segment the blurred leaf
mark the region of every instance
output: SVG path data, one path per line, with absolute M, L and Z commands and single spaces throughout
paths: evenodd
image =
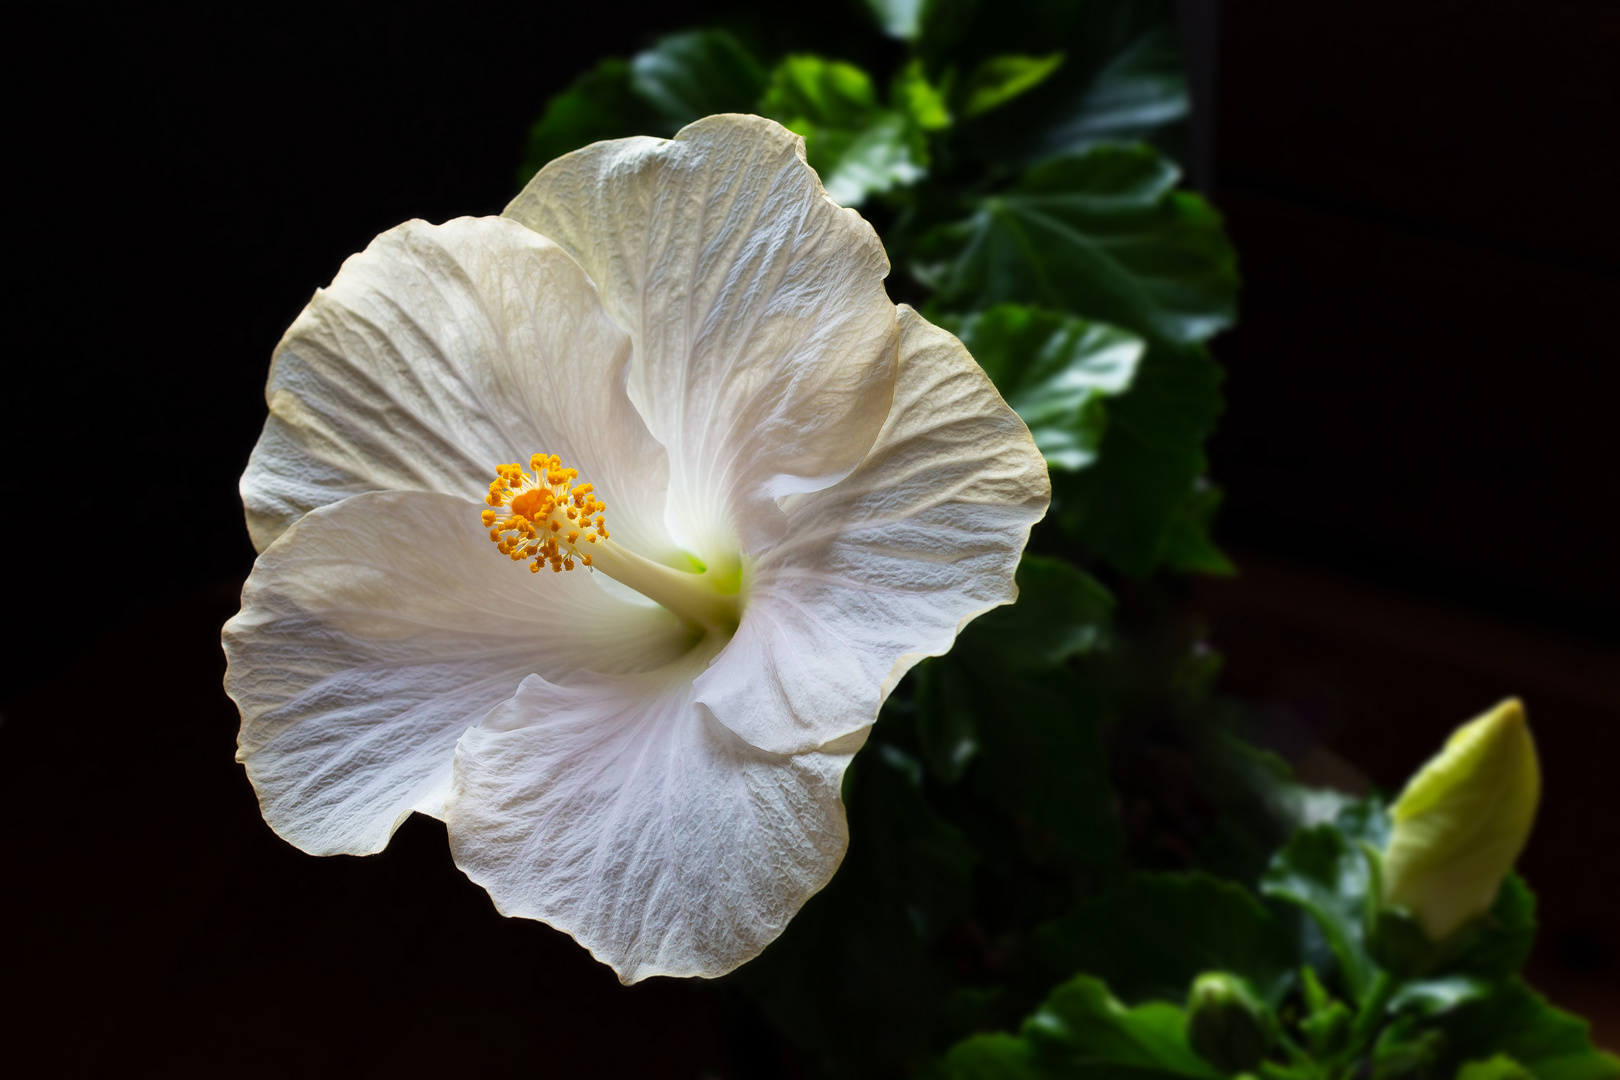
M 1057 159 L 1033 168 L 1004 193 L 980 199 L 968 219 L 934 229 L 920 243 L 914 274 L 939 291 L 931 305 L 943 311 L 981 310 L 1003 302 L 1028 303 L 1114 324 L 1159 343 L 1185 346 L 1203 341 L 1232 322 L 1238 281 L 1234 254 L 1224 234 L 1220 217 L 1200 196 L 1173 190 L 1180 174 L 1174 165 L 1143 146 L 1101 146 L 1078 155 Z
M 1042 454 L 1052 467 L 1077 470 L 1094 462 L 1106 425 L 1105 398 L 1121 394 L 1130 386 L 1145 347 L 1141 339 L 1112 327 L 1032 307 L 1008 304 L 959 318 L 942 317 L 939 324 L 958 335 L 1010 404 L 1028 424 Z
M 1061 666 L 1069 658 L 1091 651 L 1104 640 L 1112 615 L 1115 600 L 1100 583 L 1068 562 L 1025 553 L 1016 574 L 1019 598 L 1013 605 L 995 608 L 970 623 L 960 637 L 958 648 L 974 654 L 980 664 L 992 665 L 1002 673 Z
M 914 41 L 921 32 L 922 20 L 930 0 L 864 0 L 886 34 L 899 40 Z
M 949 1001 L 948 973 L 933 947 L 940 934 L 961 920 L 970 909 L 974 851 L 957 829 L 937 816 L 923 797 L 921 764 L 895 745 L 874 739 L 853 762 L 844 787 L 851 833 L 848 855 L 830 884 L 810 899 L 776 942 L 729 978 L 755 1000 L 764 1014 L 831 1076 L 891 1076 L 924 1053 Z
M 1489 1060 L 1463 1063 L 1456 1075 L 1456 1080 L 1537 1080 L 1522 1065 L 1505 1055 L 1497 1055 Z
M 998 55 L 983 60 L 967 79 L 963 91 L 963 112 L 965 116 L 974 117 L 1004 105 L 1042 83 L 1062 65 L 1065 56 L 1061 51 L 1040 57 L 1017 55 Z
M 917 180 L 925 174 L 927 155 L 922 133 L 902 112 L 881 107 L 871 77 L 855 66 L 806 54 L 786 57 L 773 72 L 761 105 L 762 111 L 805 138 L 807 159 L 819 174 L 830 196 L 843 206 L 857 207 L 868 197 Z
M 1180 511 L 1171 523 L 1162 554 L 1164 567 L 1175 571 L 1227 576 L 1236 573 L 1236 569 L 1227 557 L 1214 544 L 1209 535 L 1213 520 L 1224 496 L 1219 487 L 1200 476 L 1193 484 Z
M 1497 986 L 1489 995 L 1444 1015 L 1437 1027 L 1446 1037 L 1437 1075 L 1446 1076 L 1466 1062 L 1484 1062 L 1503 1054 L 1524 1066 L 1538 1080 L 1613 1080 L 1620 1075 L 1620 1059 L 1593 1048 L 1587 1022 L 1557 1009 L 1515 977 Z
M 1004 1078 L 1095 1078 L 1099 1080 L 1118 1078 L 1193 1077 L 1215 1080 L 1223 1075 L 1196 1055 L 1187 1043 L 1185 1013 L 1178 1006 L 1157 1002 L 1128 1009 L 1115 999 L 1103 982 L 1082 974 L 1056 989 L 1036 1013 L 1024 1022 L 1018 1035 L 977 1035 L 955 1046 L 924 1075 L 949 1080 L 1000 1080 Z
M 1102 690 L 1068 669 L 1029 670 L 1018 679 L 1005 679 L 1000 654 L 958 648 L 950 657 L 972 675 L 980 751 L 967 778 L 975 795 L 1016 823 L 1021 845 L 1028 859 L 1050 870 L 1109 869 L 1117 862 L 1123 844 L 1100 727 L 1110 709 Z
M 630 60 L 606 59 L 577 79 L 566 91 L 550 99 L 540 119 L 530 128 L 519 173 L 519 183 L 525 183 L 551 159 L 596 141 L 641 134 L 671 136 L 688 123 L 715 112 L 753 112 L 766 79 L 763 69 L 732 36 L 720 30 L 704 30 L 668 35 Z
M 1195 482 L 1206 471 L 1202 446 L 1220 410 L 1219 370 L 1197 343 L 1231 322 L 1237 284 L 1235 261 L 1218 216 L 1200 197 L 1172 190 L 1178 174 L 1172 165 L 1145 147 L 1106 146 L 1036 167 L 1003 194 L 982 199 L 969 219 L 934 229 L 920 241 L 913 272 L 939 290 L 929 309 L 938 312 L 984 309 L 1003 302 L 1034 303 L 1089 319 L 1103 320 L 1145 337 L 1151 346 L 1127 392 L 1111 402 L 1098 465 L 1074 480 L 1056 484 L 1059 519 L 1070 534 L 1129 574 L 1144 576 L 1164 558 L 1185 515 Z M 1185 543 L 1178 551 L 1190 560 L 1213 564 L 1207 552 L 1188 554 Z
M 862 128 L 881 108 L 873 82 L 865 72 L 853 65 L 812 55 L 792 55 L 784 59 L 772 72 L 762 102 L 766 114 L 781 119 L 804 120 L 818 127 L 847 131 Z
M 631 62 L 631 82 L 636 92 L 664 122 L 664 134 L 673 134 L 683 126 L 712 113 L 753 112 L 766 83 L 766 71 L 734 37 L 722 30 L 697 30 L 664 36 L 650 49 L 636 55 Z
M 1185 545 L 1188 505 L 1207 466 L 1202 444 L 1213 430 L 1221 408 L 1220 370 L 1202 347 L 1150 347 L 1128 391 L 1107 403 L 1108 423 L 1095 466 L 1077 474 L 1054 474 L 1055 515 L 1066 532 L 1128 575 L 1143 578 L 1174 553 L 1181 556 L 1179 567 L 1193 569 L 1216 565 L 1213 559 L 1191 557 Z
M 1444 970 L 1487 980 L 1498 981 L 1519 973 L 1529 958 L 1537 929 L 1535 897 L 1519 874 L 1513 873 L 1505 879 L 1487 915 L 1476 923 L 1456 956 L 1444 965 Z
M 1263 894 L 1300 906 L 1314 921 L 1327 941 L 1352 1000 L 1361 1002 L 1371 983 L 1375 969 L 1367 952 L 1364 925 L 1371 875 L 1364 852 L 1337 822 L 1300 830 L 1275 856 L 1261 884 Z
M 891 86 L 891 102 L 894 107 L 906 113 L 920 130 L 927 131 L 944 130 L 952 124 L 952 117 L 946 103 L 945 88 L 936 86 L 927 79 L 920 60 L 913 60 L 896 74 Z
M 1437 1015 L 1484 996 L 1493 989 L 1490 984 L 1477 979 L 1459 976 L 1441 978 L 1419 979 L 1404 983 L 1388 1002 L 1388 1012 L 1394 1014 L 1409 1013 L 1421 1016 Z
M 916 735 L 923 758 L 935 776 L 946 784 L 956 783 L 979 750 L 975 714 L 970 698 L 971 688 L 958 665 L 931 657 L 916 668 Z
M 1049 0 L 988 0 L 981 2 L 935 3 L 917 48 L 932 72 L 952 67 L 971 72 L 987 60 L 1003 54 L 1043 55 L 1060 49 L 1066 57 L 1061 67 L 1019 97 L 1017 107 L 964 119 L 958 149 L 961 159 L 994 174 L 1007 175 L 1052 157 L 1083 150 L 1101 142 L 1148 141 L 1175 159 L 1184 151 L 1187 134 L 1188 101 L 1181 51 L 1177 0 L 1089 0 L 1085 3 L 1056 3 Z
M 632 88 L 630 64 L 623 60 L 607 59 L 579 78 L 566 91 L 551 98 L 542 116 L 529 130 L 519 174 L 519 185 L 524 184 L 550 160 L 596 141 L 636 134 L 662 133 L 664 125 L 655 110 Z
M 1242 886 L 1197 873 L 1134 875 L 1102 895 L 1082 901 L 1069 915 L 1038 930 L 1034 942 L 1044 968 L 1057 974 L 1081 970 L 1099 976 L 1129 1002 L 1151 999 L 1184 1000 L 1194 977 L 1208 971 L 1225 971 L 1241 976 L 1273 1004 L 1285 993 L 1298 962 L 1286 927 Z
M 1038 138 L 1036 156 L 1042 158 L 1076 153 L 1103 142 L 1129 142 L 1147 139 L 1158 129 L 1186 120 L 1190 110 L 1176 27 L 1162 23 L 1149 29 L 1105 65 L 1045 126 Z

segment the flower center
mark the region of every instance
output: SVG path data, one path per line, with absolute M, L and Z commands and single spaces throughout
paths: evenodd
M 490 528 L 489 538 L 505 554 L 518 563 L 531 559 L 530 572 L 538 572 L 548 562 L 554 572 L 573 569 L 576 560 L 589 568 L 593 563 L 593 554 L 578 547 L 581 543 L 593 545 L 610 537 L 602 513 L 608 508 L 595 497 L 592 483 L 572 484 L 578 477 L 577 469 L 563 468 L 557 455 L 534 454 L 529 461 L 535 475 L 531 476 L 518 464 L 498 465 L 485 502 L 491 509 L 482 512 L 483 525 Z
M 534 454 L 530 460 L 532 476 L 517 464 L 496 466 L 497 477 L 490 485 L 482 520 L 497 548 L 515 562 L 529 561 L 531 573 L 549 563 L 554 573 L 574 569 L 576 563 L 602 572 L 667 609 L 707 635 L 713 633 L 727 639 L 736 631 L 746 590 L 741 559 L 728 569 L 702 567 L 696 572 L 678 570 L 646 558 L 611 541 L 603 512 L 608 508 L 596 497 L 592 483 L 577 483 L 578 470 L 563 467 L 558 455 Z

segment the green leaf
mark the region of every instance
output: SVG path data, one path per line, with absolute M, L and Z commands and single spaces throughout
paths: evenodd
M 957 648 L 949 658 L 970 674 L 981 750 L 967 778 L 975 795 L 1017 823 L 1022 847 L 1029 859 L 1050 869 L 1109 868 L 1116 862 L 1123 843 L 1100 729 L 1111 705 L 1101 689 L 1069 669 L 1030 670 L 1015 680 L 1006 679 L 998 657 L 1004 654 Z
M 1176 27 L 1162 24 L 1149 29 L 1105 65 L 1047 124 L 1036 142 L 1035 156 L 1042 158 L 1080 152 L 1102 142 L 1127 142 L 1147 139 L 1161 129 L 1184 121 L 1189 113 L 1189 100 Z
M 966 81 L 963 91 L 963 114 L 968 117 L 974 117 L 1004 105 L 1042 83 L 1061 66 L 1065 57 L 1061 51 L 1041 57 L 1018 55 L 1000 55 L 987 58 L 978 65 Z
M 1086 971 L 1102 978 L 1127 1001 L 1184 999 L 1192 979 L 1206 971 L 1225 971 L 1244 977 L 1264 997 L 1275 1003 L 1289 987 L 1297 961 L 1288 928 L 1243 887 L 1202 874 L 1136 874 L 1101 895 L 1081 902 L 1070 914 L 1037 930 L 1034 940 L 1043 967 L 1054 972 Z
M 960 338 L 1009 403 L 1025 421 L 1049 466 L 1076 471 L 1095 462 L 1106 424 L 1105 398 L 1118 396 L 1129 388 L 1144 350 L 1142 339 L 1115 328 L 1037 308 L 1008 304 L 963 317 L 943 317 L 939 323 Z
M 1224 234 L 1220 217 L 1200 196 L 1173 190 L 1180 174 L 1175 166 L 1145 146 L 1099 146 L 1082 154 L 1056 159 L 1034 168 L 1003 193 L 979 200 L 969 218 L 933 230 L 922 239 L 913 272 L 939 292 L 932 305 L 947 312 L 983 309 L 999 303 L 1030 303 L 1114 324 L 1156 342 L 1183 346 L 1202 342 L 1233 321 L 1238 280 L 1233 251 Z
M 1151 1003 L 1127 1010 L 1098 979 L 1080 976 L 1055 990 L 1039 1011 L 1024 1024 L 1024 1035 L 1034 1044 L 1041 1059 L 1064 1067 L 1075 1075 L 1106 1075 L 1110 1067 L 1124 1066 L 1148 1075 L 1211 1077 L 1222 1075 L 1191 1051 L 1186 1038 L 1186 1016 L 1180 1007 L 1163 1003 Z
M 817 171 L 830 196 L 843 206 L 857 207 L 869 197 L 915 181 L 924 176 L 928 160 L 921 130 L 902 112 L 880 106 L 872 79 L 856 66 L 809 55 L 788 56 L 774 70 L 761 104 L 762 111 L 805 138 L 807 160 Z
M 972 902 L 971 875 L 977 855 L 958 829 L 936 815 L 923 795 L 921 765 L 897 746 L 874 738 L 852 764 L 844 787 L 851 833 L 848 854 L 831 884 L 810 899 L 780 937 L 763 954 L 728 977 L 754 999 L 766 1017 L 833 1076 L 890 1076 L 924 1054 L 950 1000 L 948 973 L 933 946 L 941 934 L 963 920 Z
M 1181 555 L 1180 567 L 1198 569 L 1215 565 L 1213 559 L 1188 559 L 1186 548 L 1175 546 L 1186 521 L 1188 499 L 1196 497 L 1198 482 L 1207 468 L 1202 444 L 1214 427 L 1221 408 L 1220 370 L 1201 347 L 1174 348 L 1160 345 L 1150 348 L 1128 391 L 1108 403 L 1108 423 L 1095 466 L 1076 475 L 1054 474 L 1054 515 L 1068 534 L 1130 576 L 1143 577 L 1172 555 Z
M 865 0 L 867 7 L 871 11 L 886 34 L 899 40 L 913 41 L 919 36 L 928 0 Z
M 1522 878 L 1516 872 L 1505 879 L 1489 912 L 1471 928 L 1456 957 L 1444 965 L 1444 970 L 1469 975 L 1479 979 L 1498 981 L 1517 974 L 1528 960 L 1536 932 L 1535 897 Z
M 1215 1080 L 1223 1075 L 1196 1055 L 1187 1043 L 1186 1016 L 1180 1007 L 1158 1002 L 1127 1009 L 1096 978 L 1082 975 L 1057 988 L 1022 1026 L 1018 1035 L 978 1035 L 952 1048 L 930 1074 L 951 1080 L 1000 1080 L 1004 1078 L 1132 1078 L 1187 1077 Z
M 1620 1075 L 1620 1060 L 1593 1047 L 1587 1022 L 1557 1009 L 1515 977 L 1497 986 L 1491 994 L 1444 1015 L 1437 1027 L 1446 1037 L 1441 1067 L 1436 1074 L 1443 1076 L 1469 1062 L 1480 1063 L 1504 1054 L 1522 1065 L 1538 1080 L 1613 1080 Z
M 1237 284 L 1235 261 L 1217 214 L 1197 196 L 1172 190 L 1178 175 L 1175 167 L 1145 147 L 1107 146 L 1038 166 L 1003 194 L 980 200 L 970 218 L 932 230 L 920 242 L 913 273 L 938 290 L 931 313 L 984 309 L 1000 303 L 1031 303 L 1085 318 L 1105 321 L 1142 336 L 1151 344 L 1128 391 L 1110 402 L 1098 466 L 1067 482 L 1055 478 L 1056 515 L 1070 535 L 1132 576 L 1146 575 L 1173 550 L 1186 562 L 1214 565 L 1208 553 L 1172 547 L 1172 538 L 1184 530 L 1195 483 L 1206 470 L 1202 446 L 1220 411 L 1219 370 L 1198 343 L 1231 322 Z
M 529 130 L 519 174 L 519 185 L 524 184 L 550 160 L 593 142 L 636 134 L 663 133 L 664 125 L 655 111 L 632 87 L 630 64 L 622 60 L 608 58 L 580 77 L 565 91 L 550 99 L 543 114 Z
M 1170 570 L 1225 576 L 1236 574 L 1236 569 L 1227 556 L 1216 547 L 1209 535 L 1213 520 L 1224 497 L 1222 490 L 1204 477 L 1195 480 L 1180 511 L 1171 523 L 1162 554 L 1163 565 Z
M 1365 854 L 1336 822 L 1300 830 L 1275 856 L 1260 885 L 1264 894 L 1299 906 L 1315 921 L 1336 961 L 1350 996 L 1359 1003 L 1372 983 L 1374 967 L 1367 953 L 1364 923 L 1371 877 Z
M 920 130 L 932 132 L 943 130 L 951 126 L 953 119 L 947 105 L 944 88 L 935 86 L 927 78 L 920 60 L 914 60 L 898 71 L 892 81 L 890 99 L 893 106 L 905 113 Z
M 1025 554 L 1016 573 L 1019 598 L 1013 605 L 996 608 L 970 623 L 960 637 L 964 651 L 974 653 L 978 662 L 1004 672 L 1058 667 L 1070 658 L 1093 650 L 1105 639 L 1115 603 L 1111 594 L 1096 580 L 1064 560 Z
M 1460 976 L 1451 976 L 1442 978 L 1417 979 L 1404 983 L 1388 1002 L 1387 1011 L 1392 1014 L 1408 1013 L 1418 1016 L 1432 1016 L 1444 1013 L 1487 995 L 1492 989 L 1492 985 L 1481 980 Z
M 917 48 L 933 72 L 953 65 L 967 72 L 994 56 L 1012 53 L 1047 53 L 1061 49 L 1066 57 L 1062 67 L 1017 100 L 1017 108 L 997 110 L 964 121 L 956 149 L 962 160 L 1000 174 L 1019 171 L 1047 158 L 1084 149 L 1103 141 L 1150 141 L 1174 157 L 1182 153 L 1187 133 L 1188 99 L 1181 55 L 1178 6 L 1175 0 L 1090 0 L 1086 3 L 1054 3 L 1047 0 L 999 0 L 995 3 L 952 3 L 936 0 Z
M 664 36 L 652 48 L 636 55 L 631 63 L 631 83 L 636 93 L 650 106 L 663 122 L 664 134 L 672 134 L 693 121 L 714 113 L 753 112 L 766 83 L 766 71 L 734 37 L 722 30 L 698 30 Z
M 640 134 L 670 136 L 692 121 L 716 112 L 752 112 L 764 87 L 765 71 L 733 37 L 720 30 L 704 30 L 668 35 L 630 60 L 605 59 L 548 102 L 545 111 L 529 131 L 518 179 L 523 184 L 551 159 L 594 142 Z
M 1457 1071 L 1456 1080 L 1537 1080 L 1521 1064 L 1506 1055 L 1499 1054 L 1487 1060 L 1464 1063 Z

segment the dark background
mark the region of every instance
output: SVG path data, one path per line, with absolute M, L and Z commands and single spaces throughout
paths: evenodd
M 9 226 L 0 549 L 9 643 L 0 653 L 0 835 L 8 983 L 22 989 L 0 1057 L 23 1047 L 68 1074 L 134 1061 L 183 1073 L 297 1068 L 315 1075 L 454 1061 L 475 1072 L 527 1060 L 569 1073 L 769 1074 L 776 1051 L 735 1034 L 750 1024 L 700 987 L 663 980 L 625 992 L 566 939 L 538 925 L 503 921 L 449 863 L 440 826 L 414 818 L 384 856 L 309 860 L 268 833 L 232 754 L 235 712 L 220 692 L 217 631 L 252 560 L 234 487 L 263 419 L 262 380 L 279 334 L 346 256 L 401 219 L 497 213 L 511 194 L 524 131 L 547 97 L 602 55 L 629 54 L 659 32 L 753 11 L 747 3 L 531 3 L 276 4 L 221 10 L 66 4 L 7 33 Z M 1451 727 L 1505 691 L 1525 693 L 1544 745 L 1548 806 L 1525 868 L 1542 892 L 1546 935 L 1535 975 L 1580 1008 L 1614 1003 L 1620 811 L 1612 778 L 1620 707 L 1620 563 L 1615 557 L 1620 356 L 1620 9 L 1605 0 L 1373 0 L 1350 8 L 1279 0 L 1226 0 L 1215 39 L 1214 198 L 1227 215 L 1246 280 L 1240 328 L 1216 346 L 1229 371 L 1227 418 L 1213 448 L 1214 475 L 1230 494 L 1218 531 L 1249 572 L 1201 592 L 1234 690 L 1301 715 L 1376 781 L 1393 788 Z M 764 45 L 883 62 L 842 6 L 779 21 Z

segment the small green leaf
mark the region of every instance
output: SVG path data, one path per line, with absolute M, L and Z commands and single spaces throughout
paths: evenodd
M 951 126 L 953 119 L 947 105 L 945 89 L 934 85 L 927 79 L 921 60 L 913 60 L 897 72 L 891 85 L 890 99 L 893 107 L 905 113 L 919 129 L 930 132 L 943 130 Z
M 1106 424 L 1104 399 L 1122 394 L 1130 387 L 1145 347 L 1141 339 L 1112 327 L 1036 308 L 1007 304 L 960 318 L 942 317 L 939 324 L 957 334 L 1009 403 L 1029 425 L 1038 447 L 1051 467 L 1071 470 L 1081 469 L 1095 462 Z
M 974 117 L 1001 106 L 1041 84 L 1061 66 L 1064 60 L 1063 52 L 1055 52 L 1046 56 L 1002 55 L 989 57 L 979 64 L 966 81 L 963 92 L 963 112 L 965 116 Z
M 1180 171 L 1152 150 L 1141 146 L 1099 146 L 1078 155 L 1055 159 L 1030 170 L 1006 192 L 979 200 L 968 219 L 932 230 L 920 243 L 914 274 L 939 291 L 933 305 L 945 311 L 977 310 L 1008 302 L 1029 303 L 1113 324 L 1157 342 L 1183 346 L 1201 342 L 1232 323 L 1238 281 L 1235 258 L 1218 214 L 1199 196 L 1174 190 Z
M 1336 822 L 1300 830 L 1275 856 L 1260 886 L 1264 894 L 1299 906 L 1315 921 L 1337 963 L 1351 997 L 1359 1003 L 1371 985 L 1374 969 L 1366 949 L 1364 921 L 1371 876 L 1364 853 Z
M 808 162 L 817 170 L 829 195 L 843 206 L 858 206 L 868 197 L 914 182 L 924 176 L 928 157 L 921 132 L 902 111 L 881 107 L 871 78 L 856 66 L 809 55 L 788 56 L 775 68 L 760 106 L 764 113 L 804 137 Z
M 678 129 L 707 115 L 731 112 L 752 112 L 765 86 L 766 71 L 734 37 L 722 30 L 698 30 L 669 35 L 660 39 L 652 48 L 636 55 L 631 63 L 631 83 L 636 92 L 662 119 L 666 134 L 674 134 Z
M 1043 968 L 1056 973 L 1083 970 L 1103 978 L 1126 1000 L 1181 999 L 1197 974 L 1218 969 L 1244 977 L 1265 999 L 1276 1003 L 1291 983 L 1297 961 L 1287 927 L 1242 886 L 1197 874 L 1136 874 L 1103 894 L 1083 901 L 1063 918 L 1037 930 L 1034 941 Z

